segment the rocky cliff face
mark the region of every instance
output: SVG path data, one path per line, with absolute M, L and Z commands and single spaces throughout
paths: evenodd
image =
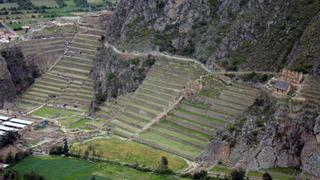
M 1 75 L 0 82 L 0 93 L 1 91 L 0 100 L 0 108 L 2 108 L 4 102 L 13 102 L 15 98 L 16 94 L 17 94 L 23 91 L 33 83 L 34 78 L 38 77 L 38 71 L 36 66 L 31 63 L 29 63 L 25 60 L 23 55 L 21 49 L 15 46 L 5 47 L 1 52 L 0 63 L 0 71 Z
M 115 54 L 111 49 L 105 48 L 101 49 L 95 60 L 95 66 L 93 70 L 93 78 L 95 81 L 96 101 L 99 105 L 105 101 L 109 101 L 117 97 L 126 93 L 135 91 L 145 78 L 147 73 L 156 60 L 152 57 L 137 57 L 135 58 L 122 56 Z
M 0 57 L 0 108 L 2 108 L 5 102 L 12 102 L 14 99 L 16 95 L 13 82 L 12 83 L 11 75 L 7 68 L 7 64 L 4 58 Z
M 212 69 L 212 62 L 218 62 L 230 70 L 245 69 L 270 70 L 278 70 L 286 65 L 293 69 L 319 74 L 319 63 L 315 60 L 319 51 L 319 46 L 308 46 L 318 42 L 319 30 L 319 18 L 320 2 L 315 0 L 292 0 L 286 1 L 266 0 L 147 0 L 121 0 L 117 9 L 107 29 L 107 33 L 110 41 L 129 49 L 147 50 L 156 49 L 195 57 Z
M 218 133 L 217 138 L 211 142 L 206 151 L 199 157 L 199 161 L 207 162 L 213 164 L 220 161 L 227 162 L 233 167 L 238 168 L 243 168 L 253 170 L 259 170 L 274 167 L 294 167 L 308 173 L 316 176 L 320 176 L 319 169 L 320 159 L 318 158 L 320 154 L 319 150 L 320 146 L 317 142 L 316 137 L 320 119 L 319 108 L 311 107 L 306 103 L 299 102 L 292 100 L 286 103 L 282 103 L 275 101 L 272 97 L 264 96 L 257 100 L 253 107 L 252 107 L 238 119 L 236 120 L 236 124 L 231 126 L 224 130 Z M 214 152 L 218 149 L 222 149 L 227 143 L 229 147 L 228 153 L 223 155 Z

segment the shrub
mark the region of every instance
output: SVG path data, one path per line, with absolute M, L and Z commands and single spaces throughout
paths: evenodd
M 234 180 L 243 180 L 245 176 L 245 171 L 241 169 L 237 169 L 239 170 L 233 170 L 235 171 L 231 172 L 231 179 Z
M 7 132 L 4 136 L 1 137 L 0 142 L 0 147 L 4 147 L 4 146 L 12 144 L 16 141 L 20 139 L 20 135 L 16 132 L 11 131 Z
M 54 146 L 56 147 L 52 147 L 49 152 L 50 155 L 60 155 L 64 154 L 64 148 L 60 146 Z
M 5 164 L 11 164 L 15 163 L 15 159 L 12 153 L 10 152 L 6 158 L 5 162 L 7 163 Z
M 203 180 L 207 179 L 208 173 L 207 175 L 207 171 L 199 171 L 201 172 L 197 172 L 193 175 L 192 179 L 197 180 Z
M 262 180 L 272 180 L 272 179 L 271 175 L 267 172 L 264 173 L 262 178 L 264 179 Z
M 19 180 L 20 178 L 18 172 L 11 169 L 4 174 L 4 179 L 13 180 Z
M 35 172 L 31 171 L 33 172 L 31 172 L 24 174 L 23 178 L 26 180 L 44 180 L 45 178 L 39 174 Z

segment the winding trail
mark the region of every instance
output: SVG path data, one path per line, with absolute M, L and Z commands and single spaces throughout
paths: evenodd
M 204 64 L 193 58 L 185 57 L 181 56 L 171 55 L 161 52 L 157 51 L 141 52 L 135 51 L 131 52 L 125 51 L 124 52 L 120 50 L 113 45 L 112 45 L 107 42 L 106 41 L 105 45 L 107 48 L 111 48 L 114 52 L 121 55 L 134 56 L 145 56 L 152 55 L 158 57 L 164 57 L 182 61 L 193 62 L 200 65 L 204 70 L 210 74 L 215 75 L 242 75 L 249 74 L 254 72 L 258 74 L 266 74 L 271 75 L 275 75 L 279 74 L 277 72 L 267 71 L 227 71 L 219 65 L 214 62 L 213 64 L 216 68 L 220 70 L 221 71 L 216 71 L 214 72 L 206 67 Z
M 107 42 L 106 44 L 105 42 L 105 46 L 111 48 L 115 53 L 123 55 L 140 56 L 145 56 L 152 55 L 158 57 L 164 57 L 178 60 L 182 61 L 193 62 L 200 65 L 203 69 L 209 73 L 212 73 L 212 71 L 207 68 L 204 64 L 195 59 L 181 56 L 172 55 L 168 55 L 168 54 L 157 51 L 141 52 L 133 51 L 135 52 L 123 52 L 116 48 L 115 46 L 111 45 Z

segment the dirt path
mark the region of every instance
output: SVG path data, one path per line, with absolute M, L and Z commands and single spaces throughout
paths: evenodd
M 187 57 L 172 55 L 167 54 L 162 52 L 157 51 L 141 52 L 135 51 L 131 52 L 125 51 L 121 51 L 115 47 L 116 46 L 110 44 L 107 42 L 106 44 L 105 42 L 105 46 L 111 48 L 115 53 L 123 55 L 136 56 L 145 56 L 152 55 L 158 57 L 164 57 L 178 60 L 182 61 L 193 62 L 200 65 L 204 70 L 210 74 L 217 75 L 223 75 L 227 74 L 240 75 L 249 74 L 254 72 L 258 74 L 267 74 L 274 75 L 278 74 L 277 72 L 265 71 L 227 71 L 222 67 L 216 63 L 214 61 L 213 65 L 220 71 L 217 71 L 213 72 L 209 69 L 202 63 L 195 59 Z

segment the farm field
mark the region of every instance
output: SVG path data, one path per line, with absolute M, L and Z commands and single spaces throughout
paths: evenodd
M 187 168 L 187 163 L 181 158 L 171 154 L 158 150 L 156 150 L 147 146 L 131 141 L 128 142 L 118 138 L 102 138 L 98 139 L 90 140 L 84 143 L 80 144 L 79 143 L 73 144 L 71 150 L 73 154 L 79 154 L 80 151 L 82 156 L 85 151 L 89 151 L 89 155 L 93 155 L 92 152 L 94 151 L 96 155 L 97 155 L 108 160 L 126 163 L 132 164 L 136 163 L 141 166 L 145 166 L 154 169 L 156 169 L 159 165 L 160 160 L 163 155 L 168 158 L 169 164 L 169 168 L 174 171 L 181 170 Z
M 163 176 L 151 173 L 143 172 L 133 169 L 121 166 L 115 165 L 99 162 L 91 162 L 79 159 L 58 157 L 52 156 L 37 156 L 35 157 L 30 157 L 25 159 L 14 166 L 10 169 L 16 170 L 20 174 L 22 174 L 33 171 L 43 175 L 46 179 L 51 180 L 60 180 L 64 179 L 73 180 L 86 180 L 91 179 L 92 176 L 95 175 L 96 179 L 100 180 L 121 179 L 144 180 L 167 180 L 180 179 L 173 176 Z

